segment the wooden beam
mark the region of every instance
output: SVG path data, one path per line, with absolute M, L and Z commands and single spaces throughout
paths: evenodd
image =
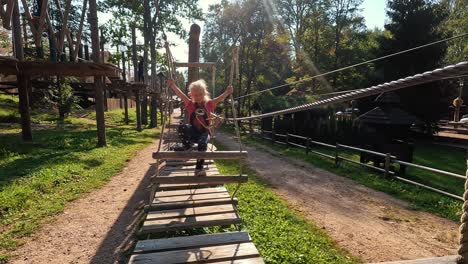
M 94 63 L 83 63 L 59 62 L 35 61 L 25 61 L 23 62 L 18 62 L 17 64 L 19 69 L 25 74 L 33 76 L 54 76 L 58 75 L 63 76 L 74 76 L 78 77 L 95 76 L 112 76 L 119 75 L 119 69 L 114 66 L 106 64 Z
M 207 215 L 180 217 L 170 219 L 148 220 L 145 221 L 141 230 L 141 234 L 145 234 L 163 232 L 178 230 L 192 229 L 194 228 L 216 226 L 223 226 L 240 223 L 241 221 L 236 212 L 232 212 L 224 213 L 221 212 L 217 214 Z
M 178 185 L 172 184 L 160 184 L 156 189 L 157 192 L 161 192 L 160 191 L 164 192 L 178 190 L 189 190 L 193 191 L 197 189 L 207 188 L 216 187 L 220 185 L 218 184 L 176 184 Z
M 106 146 L 106 134 L 104 114 L 103 93 L 104 86 L 103 77 L 99 76 L 94 76 L 95 90 L 95 101 L 96 117 L 98 140 L 98 146 L 101 147 Z M 91 31 L 91 35 L 93 54 L 93 60 L 96 64 L 100 62 L 100 54 L 99 49 L 100 45 L 97 11 L 97 7 L 96 0 L 89 0 L 89 22 Z
M 252 242 L 251 238 L 247 232 L 227 232 L 225 233 L 221 233 L 198 235 L 186 237 L 179 237 L 160 239 L 156 239 L 142 240 L 138 241 L 133 252 L 134 253 L 145 253 L 162 251 L 175 250 L 187 249 L 192 248 L 197 248 L 203 246 L 211 246 L 231 244 L 235 243 L 239 243 Z
M 176 67 L 187 67 L 192 68 L 196 67 L 201 68 L 211 68 L 216 66 L 216 63 L 212 62 L 207 62 L 203 63 L 197 62 L 189 62 L 177 63 L 176 61 L 175 66 Z
M 45 29 L 44 24 L 45 26 L 45 18 L 47 13 L 48 5 L 48 0 L 42 0 L 42 4 L 41 8 L 39 21 L 38 26 L 38 31 L 40 31 L 41 35 L 44 29 Z
M 149 207 L 150 210 L 165 210 L 183 208 L 191 207 L 208 206 L 212 205 L 231 204 L 236 204 L 239 202 L 238 201 L 235 197 L 234 199 L 230 198 L 219 198 L 221 199 L 201 200 L 181 201 L 181 202 L 159 203 L 160 204 L 154 203 L 152 203 Z
M 25 12 L 26 17 L 32 33 L 33 33 L 34 37 L 35 36 L 37 32 L 37 28 L 35 26 L 32 21 L 32 15 L 31 15 L 29 7 L 26 1 L 27 0 L 20 0 L 22 1 L 22 5 Z
M 11 22 L 14 6 L 18 4 L 17 3 L 15 0 L 8 0 L 8 1 L 6 5 L 6 10 L 4 11 L 4 15 L 2 16 L 3 24 L 5 29 L 11 30 Z M 0 8 L 3 12 L 3 7 L 0 7 Z
M 248 181 L 248 175 L 243 175 L 241 176 L 159 176 L 154 179 L 154 182 L 161 184 L 214 184 L 235 183 L 244 183 Z
M 158 152 L 153 152 L 153 159 L 167 159 L 178 160 L 201 159 L 243 159 L 247 158 L 248 151 L 219 151 L 209 152 L 187 151 L 176 151 L 178 152 L 170 151 L 162 151 Z
M 248 258 L 260 259 L 258 262 L 249 262 L 252 263 L 263 263 L 257 250 L 253 243 L 237 243 L 235 244 L 218 246 L 208 247 L 203 247 L 186 250 L 178 250 L 165 252 L 134 255 L 130 258 L 129 263 L 132 264 L 150 264 L 148 263 L 157 264 L 193 263 L 217 263 L 225 261 L 228 263 L 247 263 Z M 235 261 L 239 259 L 239 262 Z
M 81 41 L 84 24 L 84 20 L 86 13 L 87 8 L 87 4 L 88 0 L 83 0 L 82 12 L 80 20 L 80 23 L 78 31 L 76 38 L 76 42 L 75 49 L 77 51 L 79 50 L 81 45 Z M 78 52 L 76 52 L 72 55 L 74 56 L 74 61 L 76 61 L 78 56 Z

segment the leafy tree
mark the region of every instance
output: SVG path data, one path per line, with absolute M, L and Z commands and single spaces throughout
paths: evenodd
M 11 41 L 10 37 L 8 33 L 5 29 L 1 28 L 0 29 L 0 54 L 4 54 L 3 55 L 10 53 L 12 50 Z M 0 23 L 1 25 L 1 21 L 0 19 Z
M 387 14 L 389 18 L 389 23 L 385 25 L 385 29 L 390 33 L 383 36 L 379 39 L 380 47 L 380 55 L 386 55 L 411 48 L 442 39 L 446 34 L 439 29 L 441 24 L 447 16 L 448 13 L 444 5 L 427 0 L 393 0 L 388 2 L 388 9 Z M 377 63 L 377 67 L 380 72 L 382 77 L 382 81 L 389 81 L 435 69 L 440 66 L 446 50 L 446 45 L 439 44 L 384 60 Z M 448 98 L 444 98 L 444 92 L 439 83 L 432 83 L 414 87 L 408 88 L 398 91 L 404 109 L 417 115 L 428 122 L 437 120 L 441 114 L 445 111 L 449 102 Z
M 450 11 L 449 15 L 447 19 L 442 26 L 442 30 L 446 30 L 452 35 L 460 35 L 467 32 L 468 26 L 468 0 L 446 0 L 445 3 Z M 467 37 L 465 37 L 450 41 L 447 48 L 447 53 L 444 59 L 447 63 L 451 64 L 460 62 L 468 60 L 468 48 Z

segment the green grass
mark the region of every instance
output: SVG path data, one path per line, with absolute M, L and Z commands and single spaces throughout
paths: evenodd
M 305 220 L 303 216 L 292 208 L 290 208 L 271 190 L 271 186 L 256 177 L 255 171 L 243 165 L 243 171 L 249 175 L 249 182 L 242 185 L 236 195 L 239 201 L 238 207 L 239 213 L 243 220 L 242 229 L 247 230 L 250 234 L 254 242 L 266 263 L 358 263 L 360 261 L 336 246 L 328 235 L 318 227 L 311 223 Z M 216 164 L 221 174 L 228 174 L 234 175 L 239 173 L 239 163 L 236 161 L 216 161 Z M 237 185 L 231 184 L 227 186 L 230 193 L 234 191 Z M 223 150 L 223 146 L 217 143 L 218 150 Z
M 16 96 L 7 95 L 3 94 L 0 94 L 0 123 L 13 122 L 18 122 L 20 117 L 18 110 L 18 97 Z
M 422 188 L 396 180 L 383 177 L 382 173 L 357 165 L 345 161 L 341 161 L 339 166 L 335 166 L 334 160 L 323 157 L 313 153 L 306 155 L 304 150 L 293 146 L 288 146 L 275 144 L 267 140 L 246 136 L 242 137 L 251 144 L 258 144 L 269 147 L 279 154 L 303 160 L 313 165 L 341 176 L 348 177 L 361 184 L 376 190 L 381 191 L 408 202 L 413 209 L 427 211 L 455 221 L 459 221 L 462 211 L 462 202 Z M 463 175 L 466 168 L 465 154 L 463 151 L 448 147 L 432 145 L 416 145 L 413 162 L 419 164 L 453 172 Z M 408 168 L 406 178 L 461 195 L 463 192 L 464 181 L 414 168 Z M 351 151 L 340 151 L 340 155 L 359 161 L 359 155 Z M 334 155 L 334 151 L 320 147 L 314 146 L 314 150 Z
M 23 142 L 18 134 L 0 134 L 0 262 L 9 256 L 9 252 L 22 243 L 22 238 L 31 234 L 51 216 L 61 212 L 67 203 L 83 194 L 101 186 L 115 174 L 122 169 L 129 160 L 141 149 L 148 145 L 158 134 L 157 130 L 153 129 L 140 132 L 135 131 L 134 125 L 125 126 L 123 125 L 108 127 L 106 131 L 108 147 L 96 148 L 97 140 L 95 124 L 75 117 L 65 119 L 65 125 L 58 123 L 53 115 L 49 115 L 52 126 L 44 129 L 33 131 L 33 142 Z M 115 125 L 120 124 L 117 117 L 106 121 Z M 116 110 L 109 115 L 118 115 Z M 6 132 L 1 127 L 0 132 Z

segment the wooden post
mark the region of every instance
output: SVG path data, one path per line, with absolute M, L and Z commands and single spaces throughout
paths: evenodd
M 140 100 L 139 89 L 135 89 L 136 107 L 136 115 L 137 127 L 137 131 L 141 131 L 142 130 L 141 125 L 141 110 L 140 112 L 141 107 Z
M 138 63 L 137 59 L 136 38 L 136 28 L 135 24 L 132 24 L 132 55 L 134 74 L 134 82 L 138 82 Z M 136 106 L 137 131 L 141 131 L 141 115 L 140 96 L 139 91 L 137 88 L 134 92 L 135 96 Z
M 384 169 L 385 167 L 385 177 L 388 177 L 390 175 L 389 170 L 390 172 L 391 159 L 391 155 L 390 153 L 386 153 L 385 160 Z
M 19 111 L 21 119 L 22 137 L 24 141 L 32 141 L 32 134 L 30 114 L 29 106 L 28 89 L 28 81 L 27 77 L 21 74 L 18 74 L 17 77 L 19 97 Z M 23 42 L 21 30 L 19 8 L 17 3 L 15 3 L 13 8 L 12 21 L 13 28 L 12 29 L 14 46 L 14 50 L 15 56 L 19 61 L 23 61 L 24 59 Z
M 95 101 L 97 129 L 98 141 L 97 145 L 100 147 L 106 146 L 106 135 L 105 126 L 103 96 L 103 92 L 104 82 L 103 77 L 99 76 L 94 76 L 95 92 Z M 94 63 L 100 63 L 101 61 L 99 49 L 100 48 L 97 12 L 96 0 L 89 0 L 89 21 L 91 33 L 92 47 L 93 52 L 92 54 Z
M 151 8 L 150 7 L 149 0 L 143 0 L 144 11 L 143 18 L 144 22 L 143 31 L 144 42 L 143 59 L 143 69 L 144 83 L 147 84 L 149 83 L 148 70 L 148 62 L 149 44 L 151 37 L 151 16 L 150 12 Z M 141 111 L 142 117 L 141 117 L 143 125 L 148 125 L 148 96 L 147 85 L 141 90 L 142 100 L 142 106 Z
M 126 76 L 126 67 L 125 56 L 125 52 L 122 52 L 122 66 L 123 74 L 122 72 L 123 81 L 121 89 L 125 90 L 124 91 L 124 121 L 127 126 L 129 122 L 128 113 L 128 92 L 126 88 L 127 79 Z
M 133 68 L 134 74 L 133 78 L 133 82 L 137 82 L 138 80 L 138 63 L 137 58 L 136 39 L 136 29 L 134 24 L 133 23 L 131 27 L 132 31 L 131 33 L 132 37 L 132 54 Z
M 159 6 L 156 6 L 156 12 L 153 17 L 154 17 L 154 21 L 150 18 L 149 32 L 150 38 L 150 55 L 151 61 L 150 59 L 151 67 L 151 91 L 152 91 L 150 107 L 150 127 L 155 129 L 158 125 L 157 118 L 157 112 L 158 98 L 155 93 L 157 89 L 158 79 L 156 69 L 156 20 L 159 13 Z
M 339 147 L 337 142 L 335 145 L 335 165 L 337 166 L 339 163 Z
M 286 144 L 289 145 L 289 133 L 286 133 Z
M 275 129 L 276 117 L 272 118 L 272 131 L 271 135 L 272 141 L 275 141 Z
M 311 143 L 311 138 L 309 137 L 307 137 L 306 144 L 306 155 L 308 155 L 310 151 Z
M 199 25 L 195 24 L 192 24 L 190 28 L 189 39 L 189 53 L 188 62 L 199 62 L 200 50 L 200 43 L 199 38 L 201 29 Z M 188 84 L 199 79 L 199 68 L 195 67 L 190 67 L 188 70 Z

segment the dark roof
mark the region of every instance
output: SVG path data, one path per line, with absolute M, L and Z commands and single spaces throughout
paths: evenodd
M 390 104 L 394 105 L 396 104 L 400 104 L 400 99 L 398 95 L 393 92 L 387 92 L 379 95 L 379 96 L 373 101 L 377 103 L 377 105 L 386 104 L 386 105 Z
M 390 107 L 381 108 L 383 107 L 377 107 L 369 111 L 356 118 L 356 120 L 362 123 L 375 124 L 401 125 L 405 125 L 418 124 L 422 122 L 416 117 L 398 108 Z

